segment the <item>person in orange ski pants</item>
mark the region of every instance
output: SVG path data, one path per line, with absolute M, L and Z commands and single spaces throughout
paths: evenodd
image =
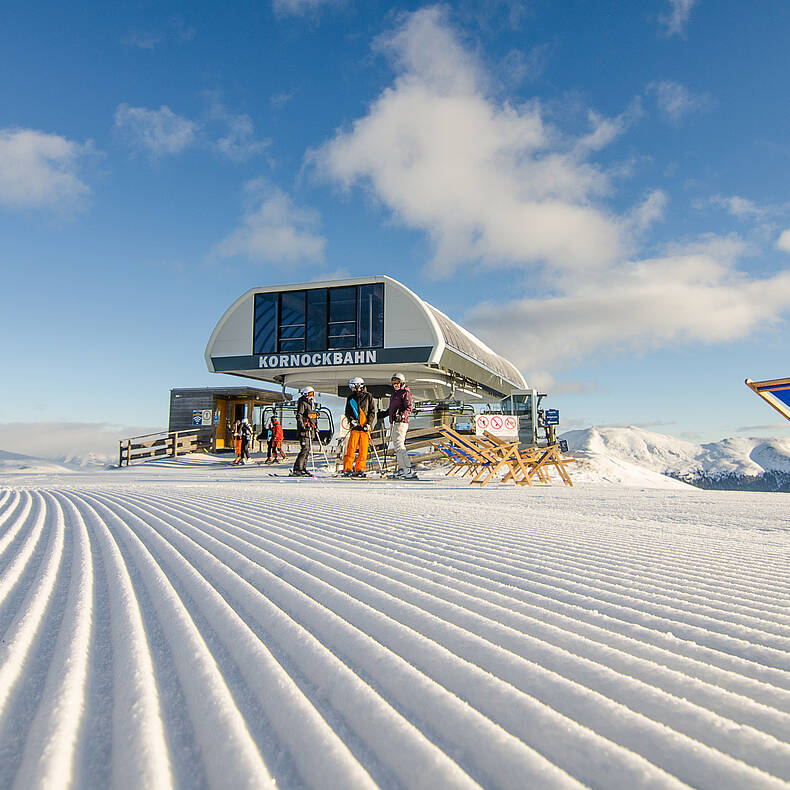
M 364 477 L 369 444 L 369 435 L 376 421 L 377 410 L 375 400 L 365 387 L 363 378 L 355 377 L 349 381 L 350 394 L 347 400 L 345 415 L 349 422 L 351 429 L 349 433 L 348 442 L 343 461 L 343 476 Z

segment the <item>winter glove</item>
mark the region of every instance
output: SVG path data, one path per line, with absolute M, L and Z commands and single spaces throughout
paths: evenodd
M 353 429 L 358 427 L 359 425 L 358 421 L 356 420 L 351 420 L 350 423 L 350 427 Z
M 362 429 L 366 432 L 370 432 L 370 426 L 369 424 L 365 424 Z

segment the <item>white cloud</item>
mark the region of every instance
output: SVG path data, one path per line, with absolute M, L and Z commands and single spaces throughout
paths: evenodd
M 599 147 L 618 133 L 620 123 L 594 118 L 594 132 L 575 146 L 545 124 L 538 103 L 521 106 L 499 105 L 484 94 L 487 75 L 446 26 L 442 9 L 427 8 L 410 15 L 400 29 L 379 43 L 394 59 L 398 73 L 395 83 L 378 97 L 367 114 L 311 156 L 322 173 L 348 187 L 362 182 L 405 224 L 426 230 L 435 245 L 434 271 L 447 274 L 465 260 L 479 260 L 488 266 L 525 265 L 546 262 L 561 268 L 600 265 L 617 257 L 625 247 L 621 223 L 591 201 L 609 189 L 608 176 L 584 158 L 591 148 Z
M 780 250 L 790 253 L 790 229 L 785 229 L 780 235 L 776 243 L 776 247 Z
M 273 9 L 276 14 L 284 16 L 286 15 L 303 16 L 316 11 L 323 6 L 334 6 L 342 4 L 346 0 L 273 0 Z
M 272 141 L 256 139 L 253 121 L 247 114 L 233 114 L 226 109 L 216 94 L 209 92 L 210 103 L 209 115 L 211 120 L 218 122 L 225 127 L 225 133 L 213 143 L 216 150 L 221 154 L 236 162 L 243 162 L 264 150 Z
M 592 131 L 578 141 L 576 147 L 578 152 L 582 154 L 585 150 L 594 151 L 603 149 L 624 133 L 643 114 L 641 100 L 637 97 L 624 112 L 613 118 L 607 118 L 592 110 L 588 111 L 588 118 Z
M 147 151 L 155 157 L 179 153 L 191 146 L 208 147 L 235 162 L 243 162 L 264 150 L 271 142 L 267 139 L 261 140 L 256 138 L 252 119 L 247 114 L 235 114 L 227 110 L 215 93 L 208 92 L 209 105 L 202 124 L 171 112 L 169 107 L 163 106 L 158 110 L 130 107 L 126 104 L 119 105 L 115 114 L 115 126 L 122 132 L 133 147 Z
M 124 45 L 135 48 L 152 51 L 165 39 L 161 33 L 149 31 L 145 32 L 133 31 L 123 37 L 122 42 Z
M 124 35 L 121 40 L 124 45 L 134 48 L 151 51 L 171 42 L 188 42 L 194 39 L 196 32 L 195 28 L 187 24 L 181 15 L 173 15 L 165 25 L 163 29 L 142 31 L 138 30 L 133 30 Z
M 501 77 L 508 83 L 512 85 L 518 85 L 525 81 L 538 79 L 544 71 L 549 51 L 549 44 L 540 44 L 532 47 L 528 53 L 518 49 L 513 49 L 508 52 L 501 61 L 497 70 Z
M 739 218 L 752 218 L 761 219 L 773 213 L 771 209 L 757 205 L 753 201 L 737 196 L 719 196 L 712 197 L 711 202 L 726 209 L 730 214 Z
M 319 262 L 323 260 L 326 241 L 317 231 L 320 219 L 317 212 L 296 207 L 285 193 L 275 188 L 255 200 L 254 208 L 246 214 L 240 226 L 213 248 L 210 254 L 210 258 L 224 258 L 240 256 L 259 262 L 275 263 L 301 261 Z M 261 189 L 260 182 L 251 182 L 246 189 L 255 196 Z
M 672 81 L 659 81 L 648 86 L 649 91 L 655 91 L 658 109 L 667 120 L 674 124 L 679 124 L 684 118 L 693 113 L 708 111 L 714 103 L 708 94 L 695 94 L 683 85 Z
M 159 156 L 179 153 L 194 143 L 200 125 L 174 113 L 166 106 L 161 106 L 159 110 L 150 110 L 140 107 L 131 107 L 125 103 L 118 106 L 115 113 L 115 125 L 127 138 L 133 146 L 147 151 L 154 156 Z
M 590 161 L 592 155 L 624 133 L 642 111 L 638 99 L 615 119 L 589 113 L 590 133 L 574 139 L 549 126 L 537 101 L 513 107 L 486 96 L 487 74 L 448 28 L 442 10 L 429 7 L 407 17 L 399 29 L 380 43 L 398 67 L 395 82 L 376 99 L 365 114 L 311 155 L 322 173 L 349 188 L 362 183 L 405 225 L 424 230 L 435 244 L 434 274 L 447 276 L 467 262 L 476 275 L 482 266 L 520 268 L 532 292 L 519 299 L 517 276 L 507 301 L 478 305 L 461 318 L 464 324 L 526 371 L 528 380 L 545 378 L 545 371 L 576 360 L 624 350 L 656 348 L 681 343 L 719 343 L 744 337 L 764 323 L 779 319 L 790 307 L 790 270 L 757 280 L 736 268 L 739 259 L 752 252 L 739 237 L 703 237 L 698 243 L 668 248 L 660 257 L 634 254 L 639 236 L 663 217 L 669 197 L 661 190 L 652 190 L 634 207 L 617 216 L 601 207 L 621 172 L 603 170 Z M 676 119 L 708 102 L 673 82 L 652 85 L 667 116 Z M 550 288 L 548 297 L 535 295 Z
M 543 299 L 529 298 L 512 300 L 504 304 L 481 304 L 467 313 L 464 323 L 524 369 L 558 365 L 590 356 L 622 351 L 657 348 L 678 343 L 718 343 L 742 338 L 767 321 L 773 321 L 790 308 L 790 270 L 758 281 L 735 269 L 737 260 L 747 247 L 738 237 L 710 237 L 683 249 L 670 250 L 665 257 L 626 262 L 583 278 L 567 278 L 559 282 L 556 295 Z
M 642 203 L 632 209 L 629 216 L 633 228 L 637 231 L 644 231 L 653 223 L 663 218 L 668 199 L 666 193 L 662 190 L 654 190 L 647 195 Z
M 0 204 L 15 208 L 37 208 L 72 209 L 90 194 L 90 189 L 79 177 L 80 160 L 92 150 L 91 143 L 80 144 L 60 136 L 29 129 L 12 128 L 0 130 Z
M 216 145 L 218 151 L 234 161 L 241 162 L 262 151 L 266 146 L 268 142 L 255 139 L 254 128 L 251 119 L 246 115 L 238 115 L 228 119 L 228 129 L 227 134 L 217 140 Z
M 696 5 L 697 0 L 669 0 L 670 9 L 668 14 L 662 14 L 659 18 L 660 23 L 665 27 L 665 31 L 668 36 L 677 35 L 684 35 L 686 30 L 692 8 Z

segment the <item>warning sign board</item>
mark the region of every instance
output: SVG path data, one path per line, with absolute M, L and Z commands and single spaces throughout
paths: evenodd
M 475 421 L 475 432 L 478 436 L 483 435 L 486 431 L 496 436 L 507 438 L 517 438 L 518 432 L 518 418 L 514 416 L 495 414 L 481 414 L 476 416 Z

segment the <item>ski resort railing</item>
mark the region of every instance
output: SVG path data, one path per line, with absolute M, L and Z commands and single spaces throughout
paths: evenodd
M 167 456 L 174 457 L 204 449 L 211 449 L 211 434 L 204 429 L 196 428 L 186 430 L 170 432 L 165 431 L 132 437 L 119 442 L 119 466 L 130 465 L 131 461 L 158 456 Z

